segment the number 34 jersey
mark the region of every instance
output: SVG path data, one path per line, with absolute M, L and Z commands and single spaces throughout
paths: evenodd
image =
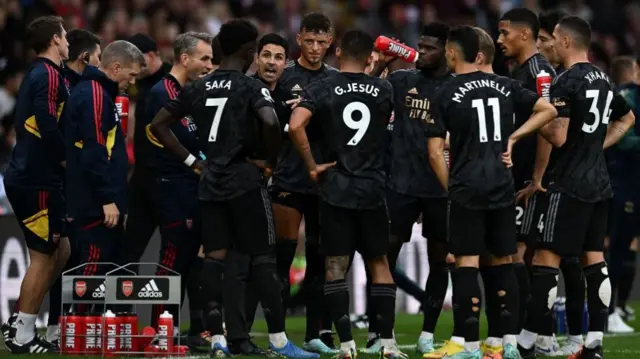
M 313 115 L 313 119 L 320 121 L 322 136 L 321 144 L 326 162 L 337 161 L 336 165 L 328 170 L 321 184 L 321 196 L 324 201 L 334 206 L 355 209 L 371 209 L 383 206 L 385 195 L 385 165 L 384 161 L 386 152 L 387 128 L 393 107 L 393 96 L 391 84 L 384 80 L 361 73 L 339 73 L 331 77 L 312 83 L 304 90 L 303 99 L 299 106 L 308 109 Z
M 246 160 L 247 157 L 256 158 L 264 157 L 260 125 L 256 116 L 256 111 L 264 107 L 273 107 L 273 101 L 268 90 L 263 83 L 238 71 L 224 70 L 217 70 L 205 77 L 186 86 L 176 99 L 170 101 L 164 108 L 174 116 L 180 118 L 190 114 L 197 126 L 200 145 L 206 156 L 205 167 L 200 180 L 198 194 L 200 201 L 221 201 L 240 196 L 246 192 L 265 185 L 261 172 L 257 167 Z
M 551 85 L 551 103 L 557 108 L 559 118 L 569 118 L 566 143 L 559 148 L 554 148 L 551 155 L 551 161 L 554 165 L 552 170 L 550 188 L 585 202 L 597 202 L 613 196 L 603 151 L 603 145 L 609 121 L 616 121 L 631 111 L 625 100 L 616 92 L 607 75 L 591 63 L 578 63 L 557 77 Z
M 518 82 L 504 77 L 477 71 L 470 73 L 457 75 L 442 85 L 435 96 L 434 127 L 434 132 L 440 132 L 443 136 L 447 130 L 450 134 L 450 147 L 451 165 L 449 185 L 449 198 L 468 209 L 481 210 L 503 208 L 513 204 L 515 199 L 512 174 L 502 161 L 502 154 L 506 149 L 508 139 L 514 129 L 514 111 L 522 109 L 532 109 L 539 97 L 536 93 L 526 89 Z

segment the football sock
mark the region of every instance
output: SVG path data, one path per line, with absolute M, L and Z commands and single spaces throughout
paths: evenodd
M 589 330 L 585 344 L 587 348 L 594 348 L 602 344 L 602 338 L 608 318 L 608 309 L 611 299 L 611 288 L 609 280 L 606 262 L 591 265 L 584 268 L 584 272 L 587 284 L 587 298 L 589 317 Z
M 529 268 L 523 263 L 514 263 L 514 268 L 519 288 L 518 322 L 518 332 L 522 329 L 526 320 L 527 314 L 528 303 L 530 299 L 531 293 L 531 274 Z
M 505 264 L 494 267 L 496 282 L 495 292 L 496 298 L 496 314 L 497 324 L 500 328 L 501 336 L 514 336 L 518 334 L 517 322 L 516 317 L 518 315 L 519 295 L 519 291 L 517 279 L 515 273 L 513 264 Z
M 367 267 L 365 265 L 365 272 L 367 275 L 366 289 L 367 305 L 366 313 L 368 318 L 369 325 L 368 330 L 369 334 L 369 338 L 377 338 L 379 333 L 378 329 L 377 320 L 376 310 L 372 300 L 371 294 L 372 278 Z
M 223 284 L 223 276 L 225 269 L 224 260 L 220 260 L 211 258 L 205 258 L 202 266 L 201 287 L 202 293 L 206 303 L 204 311 L 205 315 L 205 325 L 207 330 L 213 335 L 224 335 L 223 324 L 222 292 Z
M 533 274 L 531 284 L 531 299 L 528 307 L 525 328 L 527 331 L 535 333 L 542 336 L 551 336 L 553 331 L 552 308 L 557 296 L 557 278 L 559 274 L 559 270 L 553 267 L 539 266 L 532 266 Z
M 465 339 L 465 343 L 474 343 L 479 341 L 479 321 L 481 305 L 481 292 L 478 280 L 478 269 L 471 267 L 459 267 L 454 270 L 452 275 L 453 283 L 453 304 L 456 309 L 454 312 L 454 322 L 461 335 Z
M 381 339 L 393 339 L 393 330 L 395 319 L 396 286 L 395 284 L 378 284 L 374 283 L 371 287 L 371 298 L 376 309 L 378 320 L 378 327 Z
M 285 316 L 280 288 L 280 281 L 277 275 L 276 255 L 261 255 L 252 258 L 252 273 L 256 291 L 263 309 L 269 332 L 270 333 L 281 333 L 285 332 Z
M 338 280 L 327 281 L 324 287 L 325 304 L 330 308 L 333 321 L 341 343 L 346 343 L 353 340 L 349 315 L 349 292 L 347 282 L 343 279 Z
M 437 322 L 439 318 L 449 282 L 449 266 L 445 263 L 434 263 L 430 270 L 425 286 L 425 294 L 423 297 L 422 307 L 423 311 L 423 320 L 422 331 L 431 333 L 435 332 Z
M 276 248 L 276 257 L 277 269 L 282 285 L 282 290 L 283 302 L 286 307 L 290 300 L 290 269 L 294 259 L 297 246 L 297 239 L 286 239 L 280 238 L 276 240 L 275 250 Z
M 200 276 L 202 272 L 203 263 L 204 259 L 196 256 L 193 260 L 191 269 L 186 279 L 187 280 L 186 289 L 189 300 L 189 313 L 190 317 L 189 330 L 189 336 L 196 336 L 204 331 L 203 318 L 203 309 L 204 305 L 202 301 L 202 297 L 200 280 Z
M 617 306 L 624 309 L 630 296 L 633 284 L 635 279 L 636 269 L 636 260 L 637 252 L 629 250 L 625 261 L 623 265 L 619 283 L 618 282 L 617 301 Z
M 319 338 L 319 333 L 322 323 L 324 309 L 323 303 L 324 269 L 324 259 L 319 252 L 319 247 L 314 240 L 307 240 L 305 248 L 305 253 L 307 265 L 305 274 L 304 283 L 306 290 L 306 296 L 305 300 L 306 306 L 306 318 L 305 341 Z
M 560 268 L 562 272 L 565 284 L 566 300 L 566 313 L 568 329 L 569 334 L 575 336 L 582 335 L 583 329 L 584 306 L 585 300 L 585 293 L 586 285 L 581 263 L 578 258 L 569 258 L 562 260 Z
M 37 318 L 37 314 L 30 314 L 19 312 L 18 315 L 16 325 L 17 323 L 17 328 L 15 340 L 18 344 L 27 344 L 35 338 L 35 323 Z
M 500 313 L 499 302 L 497 296 L 498 280 L 496 276 L 496 267 L 486 266 L 480 269 L 480 273 L 483 281 L 485 292 L 485 300 L 486 302 L 485 309 L 487 320 L 488 331 L 487 336 L 490 338 L 501 338 L 503 334 L 501 330 L 499 314 Z

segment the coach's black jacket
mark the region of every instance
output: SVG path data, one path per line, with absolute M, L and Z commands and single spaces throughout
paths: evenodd
M 118 85 L 106 77 L 104 73 L 95 67 L 87 66 L 79 82 L 72 91 L 62 116 L 65 145 L 67 152 L 66 194 L 68 215 L 72 218 L 103 218 L 103 205 L 112 203 L 116 204 L 121 214 L 126 212 L 127 157 L 124 138 L 114 101 L 118 91 Z

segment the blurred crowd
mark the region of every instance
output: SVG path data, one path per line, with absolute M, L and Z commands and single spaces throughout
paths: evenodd
M 80 27 L 89 29 L 100 35 L 105 45 L 117 39 L 125 39 L 136 33 L 146 33 L 156 40 L 160 54 L 167 61 L 171 56 L 171 43 L 177 34 L 187 31 L 205 31 L 216 34 L 223 23 L 232 18 L 243 17 L 253 20 L 262 33 L 278 32 L 290 39 L 293 45 L 301 17 L 309 11 L 323 11 L 333 20 L 337 39 L 348 28 L 357 27 L 367 29 L 374 34 L 392 35 L 409 44 L 417 43 L 421 25 L 435 21 L 455 24 L 468 24 L 481 26 L 497 39 L 497 21 L 504 12 L 514 7 L 524 6 L 538 12 L 554 9 L 560 9 L 589 20 L 595 33 L 591 54 L 593 61 L 603 69 L 608 69 L 610 61 L 615 55 L 640 53 L 640 1 L 624 0 L 52 0 L 0 0 L 0 122 L 0 174 L 8 159 L 12 144 L 11 131 L 12 113 L 16 94 L 25 71 L 33 55 L 24 46 L 25 27 L 33 18 L 47 14 L 56 14 L 64 17 L 67 30 Z M 499 73 L 506 71 L 505 59 L 497 57 L 496 69 Z M 296 46 L 292 46 L 291 58 L 297 57 Z M 331 57 L 326 60 L 335 66 L 335 58 Z M 135 88 L 131 99 L 135 103 Z

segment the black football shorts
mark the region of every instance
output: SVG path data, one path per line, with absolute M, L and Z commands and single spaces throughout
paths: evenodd
M 493 255 L 497 257 L 505 257 L 516 253 L 516 235 L 514 217 L 515 207 L 511 206 L 503 208 L 484 210 L 475 210 L 467 208 L 454 201 L 449 201 L 448 218 L 449 247 L 452 254 L 459 256 Z
M 320 205 L 321 241 L 321 249 L 326 256 L 350 256 L 357 250 L 365 260 L 387 255 L 389 241 L 389 224 L 386 207 L 382 206 L 374 209 L 351 209 L 334 206 L 321 200 Z
M 12 186 L 6 186 L 5 191 L 15 215 L 24 234 L 25 241 L 28 248 L 40 253 L 47 254 L 52 254 L 57 248 L 60 240 L 65 234 L 66 220 L 64 198 L 61 190 L 42 190 Z
M 544 192 L 536 192 L 529 200 L 527 206 L 523 210 L 522 224 L 518 239 L 525 237 L 529 239 L 528 243 L 535 244 L 542 236 L 544 225 L 544 218 L 547 212 L 549 203 L 549 196 Z M 518 207 L 516 207 L 516 211 L 518 211 Z
M 550 250 L 563 257 L 573 257 L 580 256 L 586 251 L 592 251 L 599 252 L 604 250 L 604 239 L 607 227 L 607 218 L 609 210 L 609 199 L 593 203 L 584 202 L 559 192 L 548 193 L 549 201 L 548 209 L 542 225 L 542 237 L 537 246 L 538 248 Z
M 390 233 L 406 241 L 410 241 L 413 226 L 421 213 L 422 215 L 422 235 L 429 240 L 445 243 L 447 239 L 446 217 L 447 211 L 447 198 L 422 198 L 405 195 L 388 189 L 386 195 L 386 199 L 389 212 L 390 224 Z
M 287 191 L 277 186 L 269 186 L 269 192 L 271 196 L 272 203 L 286 207 L 293 208 L 303 216 L 305 221 L 305 234 L 306 238 L 318 238 L 319 232 L 318 196 L 314 194 L 306 194 Z
M 225 249 L 233 249 L 242 254 L 255 255 L 260 255 L 272 253 L 275 243 L 275 226 L 270 198 L 265 188 L 260 187 L 249 191 L 237 197 L 223 201 L 200 201 L 202 220 L 202 245 L 205 253 Z

